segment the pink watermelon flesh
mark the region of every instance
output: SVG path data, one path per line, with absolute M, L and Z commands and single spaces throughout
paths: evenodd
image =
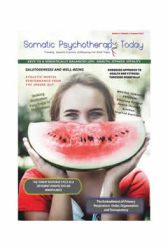
M 136 121 L 108 122 L 99 123 L 81 124 L 73 122 L 48 122 L 30 123 L 28 130 L 28 134 L 29 140 L 32 146 L 39 155 L 47 161 L 56 166 L 61 166 L 66 169 L 73 170 L 82 170 L 99 169 L 116 165 L 127 160 L 137 153 L 144 143 L 145 137 L 145 128 L 143 123 L 140 119 Z

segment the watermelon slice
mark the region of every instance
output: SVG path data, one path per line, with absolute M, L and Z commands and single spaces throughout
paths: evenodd
M 28 137 L 31 145 L 40 156 L 48 162 L 57 167 L 60 167 L 69 170 L 78 170 L 76 171 L 93 170 L 107 168 L 114 166 L 129 159 L 133 156 L 140 150 L 144 143 L 145 137 L 145 129 L 143 121 L 139 120 L 134 121 L 120 121 L 96 123 L 82 124 L 71 122 L 62 122 L 58 121 L 48 122 L 30 123 L 28 130 Z

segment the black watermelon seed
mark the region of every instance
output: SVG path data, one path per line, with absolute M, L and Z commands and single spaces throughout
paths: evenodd
M 127 133 L 130 131 L 126 130 L 124 131 Z
M 68 141 L 64 138 L 62 141 L 65 143 Z
M 93 136 L 88 136 L 88 140 L 90 141 L 94 141 L 94 140 Z
M 122 131 L 121 134 L 125 135 L 124 134 L 126 133 Z
M 83 138 L 84 142 L 86 142 L 86 138 Z
M 53 137 L 56 137 L 56 135 L 53 135 Z
M 81 143 L 83 140 L 81 136 L 81 138 Z
M 59 140 L 62 140 L 62 136 L 61 137 L 60 135 Z
M 117 133 L 116 135 L 115 133 L 115 137 L 118 137 Z
M 112 138 L 110 137 L 108 137 L 108 141 L 112 141 Z
M 99 138 L 103 143 L 105 141 L 105 137 L 103 136 Z

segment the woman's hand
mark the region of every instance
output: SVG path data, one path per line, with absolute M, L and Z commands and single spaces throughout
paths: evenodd
M 134 156 L 131 159 L 124 163 L 122 163 L 119 165 L 111 169 L 107 170 L 104 180 L 101 192 L 101 196 L 119 196 L 119 182 L 130 172 L 135 168 L 139 161 L 146 149 L 149 143 L 149 137 L 146 137 L 144 145 L 140 151 Z
M 48 178 L 66 178 L 67 176 L 67 175 L 66 171 L 61 170 L 52 166 L 43 160 L 33 149 L 30 145 L 27 138 L 23 138 L 23 142 L 25 147 L 26 147 L 27 151 L 30 156 L 32 160 L 35 165 L 36 169 L 40 171 L 42 174 Z

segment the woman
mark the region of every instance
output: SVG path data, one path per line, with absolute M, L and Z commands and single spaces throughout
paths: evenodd
M 70 171 L 63 171 L 52 166 L 45 162 L 31 147 L 27 139 L 28 138 L 23 138 L 24 144 L 29 154 L 35 165 L 35 167 L 26 171 L 20 183 L 19 194 L 19 210 L 23 212 L 25 220 L 81 220 L 96 220 L 95 215 L 92 216 L 88 214 L 85 207 L 87 197 L 121 197 L 119 196 L 138 198 L 136 197 L 144 198 L 145 207 L 148 207 L 149 199 L 149 185 L 146 175 L 140 170 L 135 168 L 146 148 L 148 144 L 148 139 L 146 139 L 144 146 L 132 159 L 109 170 L 80 172 Z M 54 97 L 51 108 L 51 120 L 72 121 L 86 124 L 92 122 L 115 121 L 114 102 L 113 97 L 107 87 L 98 79 L 91 74 L 83 73 L 78 73 L 71 76 L 65 83 L 61 85 Z M 27 178 L 46 178 L 56 178 L 61 177 L 65 178 L 69 177 L 74 178 L 78 178 L 81 180 L 83 188 L 81 193 L 76 196 L 64 195 L 29 195 L 24 192 L 24 183 Z M 144 215 L 132 214 L 127 215 L 107 214 L 101 214 L 99 219 L 104 220 L 140 220 L 144 219 Z

